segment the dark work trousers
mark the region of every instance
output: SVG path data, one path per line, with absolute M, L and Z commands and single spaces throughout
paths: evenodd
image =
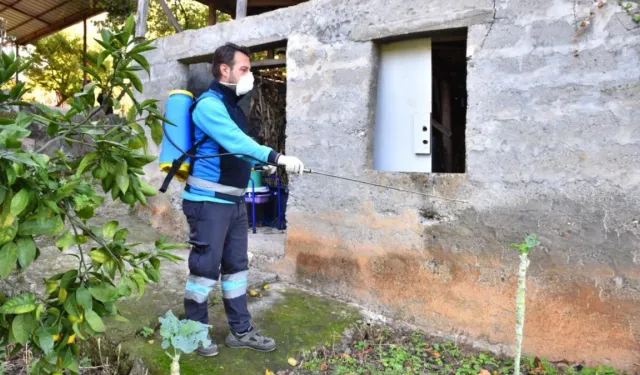
M 190 238 L 189 242 L 192 246 L 188 261 L 190 273 L 186 283 L 184 304 L 187 318 L 193 320 L 208 324 L 208 295 L 221 275 L 224 307 L 231 330 L 237 333 L 246 332 L 251 326 L 251 317 L 248 311 L 246 294 L 248 263 L 248 219 L 244 202 L 229 204 L 183 200 L 183 210 L 190 228 Z

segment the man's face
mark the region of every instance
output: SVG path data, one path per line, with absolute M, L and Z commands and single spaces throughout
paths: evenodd
M 242 53 L 236 50 L 234 57 L 234 64 L 232 68 L 224 63 L 221 67 L 221 82 L 233 84 L 237 84 L 240 79 L 245 75 L 250 72 L 250 61 L 249 57 Z

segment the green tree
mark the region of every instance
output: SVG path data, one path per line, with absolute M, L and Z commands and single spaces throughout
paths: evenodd
M 194 0 L 167 0 L 168 5 L 183 29 L 197 29 L 207 26 L 208 20 L 208 7 Z M 97 25 L 111 27 L 115 25 L 122 25 L 127 16 L 136 10 L 136 0 L 101 0 L 98 4 L 104 8 L 109 13 L 105 22 L 96 22 Z M 149 13 L 147 23 L 147 37 L 155 38 L 174 34 L 175 30 L 169 21 L 168 18 L 157 1 L 150 1 L 149 8 Z M 216 18 L 216 22 L 220 23 L 232 20 L 230 15 L 217 11 Z
M 84 76 L 82 71 L 83 57 L 83 43 L 81 39 L 77 37 L 72 37 L 62 32 L 38 40 L 34 45 L 35 49 L 32 55 L 33 62 L 27 69 L 25 73 L 35 84 L 47 90 L 55 92 L 57 99 L 57 106 L 60 106 L 76 93 L 81 90 Z
M 20 110 L 15 117 L 0 118 L 0 279 L 11 284 L 12 275 L 23 271 L 39 260 L 41 242 L 36 240 L 45 237 L 51 238 L 60 251 L 75 247 L 78 253 L 61 252 L 59 256 L 76 258 L 69 267 L 44 280 L 44 292 L 34 292 L 15 284 L 8 299 L 0 292 L 0 345 L 15 344 L 16 349 L 28 346 L 34 357 L 29 373 L 61 375 L 66 372 L 79 373 L 79 341 L 106 331 L 104 317 L 111 316 L 122 320 L 115 302 L 136 292 L 141 296 L 147 283 L 159 280 L 160 258 L 172 260 L 179 259 L 165 250 L 181 246 L 166 243 L 166 239 L 157 240 L 154 250 L 140 251 L 127 241 L 128 230 L 111 221 L 101 226 L 93 226 L 89 221 L 109 192 L 113 200 L 132 205 L 138 202 L 145 204 L 147 197 L 155 194 L 155 190 L 140 178 L 144 166 L 156 158 L 147 154 L 146 125 L 156 143 L 161 141 L 163 116 L 157 110 L 156 100 L 136 101 L 132 91 L 143 91 L 137 71 L 149 71 L 149 64 L 141 53 L 154 48 L 143 38 L 133 38 L 134 22 L 131 16 L 122 29 L 103 30 L 99 42 L 103 49 L 85 68 L 93 81 L 69 99 L 70 110 L 65 114 L 42 105 L 25 103 L 21 98 L 27 90 L 23 81 L 0 93 L 0 110 L 9 110 L 14 106 L 31 107 L 31 111 Z M 118 106 L 118 100 L 114 94 L 118 89 L 130 96 L 134 103 L 127 115 L 114 123 L 95 116 L 101 109 L 93 106 L 95 92 L 98 88 L 107 94 L 106 104 Z M 28 70 L 28 64 L 1 51 L 0 58 L 0 85 L 9 82 L 16 72 Z M 32 126 L 45 128 L 52 139 L 37 150 L 31 151 L 22 148 L 21 140 L 30 135 Z M 57 141 L 82 144 L 89 149 L 79 156 L 69 155 L 57 150 L 48 150 Z M 111 69 L 103 63 L 108 58 L 113 62 Z

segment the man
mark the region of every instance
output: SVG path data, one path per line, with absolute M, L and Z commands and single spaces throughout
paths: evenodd
M 190 273 L 186 283 L 184 304 L 187 318 L 208 324 L 208 295 L 221 275 L 224 307 L 230 327 L 230 332 L 225 341 L 228 346 L 236 348 L 250 348 L 262 351 L 272 351 L 276 348 L 275 340 L 264 336 L 252 325 L 246 296 L 248 261 L 248 220 L 244 200 L 244 191 L 248 185 L 251 167 L 262 162 L 284 166 L 288 172 L 302 174 L 304 166 L 298 158 L 282 155 L 267 147 L 259 145 L 247 135 L 245 115 L 238 106 L 238 101 L 253 88 L 253 76 L 250 70 L 249 49 L 229 43 L 215 50 L 212 69 L 215 78 L 208 89 L 198 100 L 192 113 L 194 126 L 194 143 L 206 137 L 206 141 L 196 150 L 196 155 L 227 153 L 241 153 L 250 155 L 260 161 L 245 157 L 229 156 L 214 158 L 196 159 L 191 165 L 191 173 L 183 193 L 183 210 L 189 224 L 191 250 L 188 261 Z M 214 356 L 218 354 L 218 346 L 213 341 L 209 347 L 198 347 L 197 353 L 204 356 Z M 268 166 L 268 173 L 275 173 L 275 167 Z

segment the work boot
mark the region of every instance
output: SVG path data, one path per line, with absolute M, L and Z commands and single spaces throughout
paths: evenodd
M 230 332 L 225 341 L 226 345 L 233 348 L 250 348 L 258 351 L 269 352 L 276 349 L 276 344 L 274 339 L 262 335 L 257 329 L 254 328 L 250 331 L 243 334 L 239 334 L 232 332 Z
M 219 354 L 218 346 L 217 345 L 213 339 L 213 338 L 209 337 L 208 338 L 211 342 L 211 343 L 208 347 L 204 347 L 201 342 L 196 350 L 196 353 L 202 356 L 209 357 L 215 356 Z

